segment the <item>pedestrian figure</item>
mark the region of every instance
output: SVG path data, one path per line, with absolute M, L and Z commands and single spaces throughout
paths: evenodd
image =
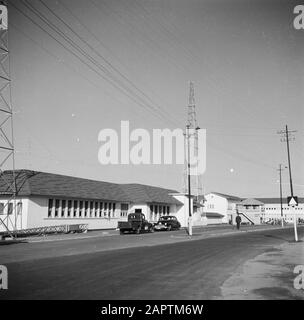
M 236 219 L 237 228 L 239 231 L 240 227 L 241 221 L 242 220 L 239 214 L 237 214 Z

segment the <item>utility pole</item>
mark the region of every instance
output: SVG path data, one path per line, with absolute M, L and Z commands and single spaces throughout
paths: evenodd
M 280 191 L 280 205 L 281 219 L 281 223 L 282 227 L 284 227 L 283 210 L 282 192 L 282 170 L 283 172 L 282 164 L 279 164 L 279 170 L 278 168 L 279 173 L 279 177 Z M 287 168 L 286 165 L 285 168 Z
M 290 188 L 291 196 L 292 200 L 294 198 L 293 189 L 292 179 L 291 166 L 290 156 L 289 141 L 294 141 L 295 139 L 293 135 L 296 131 L 290 131 L 289 132 L 288 127 L 286 124 L 285 129 L 286 130 L 277 131 L 279 132 L 277 133 L 282 135 L 281 141 L 284 142 L 286 141 L 287 149 L 288 160 L 289 176 Z M 296 242 L 298 241 L 297 226 L 297 222 L 295 209 L 294 205 L 291 205 L 293 212 L 294 232 L 295 236 L 295 240 Z
M 192 236 L 192 219 L 191 200 L 191 174 L 190 169 L 191 171 L 190 162 L 190 134 L 189 130 L 190 126 L 188 125 L 186 126 L 187 144 L 187 166 L 188 184 L 188 208 L 189 212 L 188 223 L 188 232 L 189 236 Z
M 188 194 L 189 202 L 189 207 L 188 224 L 189 234 L 192 235 L 192 220 L 194 215 L 193 206 L 191 209 L 191 197 L 193 200 L 193 205 L 197 206 L 199 213 L 201 210 L 200 203 L 203 199 L 202 180 L 202 174 L 198 170 L 198 166 L 191 168 L 191 160 L 195 159 L 190 159 L 191 155 L 198 160 L 198 136 L 199 128 L 197 124 L 196 111 L 195 99 L 194 94 L 194 83 L 190 81 L 189 88 L 189 97 L 187 109 L 187 121 L 185 137 L 185 162 L 183 180 L 183 193 Z

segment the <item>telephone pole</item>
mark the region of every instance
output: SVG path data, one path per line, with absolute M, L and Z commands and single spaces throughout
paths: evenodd
M 282 168 L 282 164 L 279 164 L 279 169 L 277 169 L 279 172 L 279 176 L 280 192 L 280 205 L 281 219 L 281 223 L 282 227 L 284 227 L 283 210 L 282 192 L 282 172 L 284 169 Z M 285 168 L 287 168 L 286 165 Z
M 200 202 L 203 198 L 202 189 L 202 175 L 198 171 L 198 167 L 196 164 L 195 168 L 191 167 L 191 158 L 190 160 L 192 154 L 193 158 L 198 158 L 198 132 L 199 128 L 197 123 L 196 112 L 195 100 L 194 93 L 194 83 L 190 81 L 189 88 L 189 97 L 187 109 L 187 121 L 185 137 L 185 163 L 184 170 L 183 189 L 183 193 L 188 195 L 189 204 L 188 223 L 188 231 L 189 235 L 192 235 L 192 221 L 194 213 L 193 210 L 193 205 L 191 207 L 191 198 L 192 198 L 200 213 Z
M 189 236 L 192 236 L 192 218 L 191 199 L 191 175 L 190 168 L 191 170 L 190 163 L 190 140 L 189 125 L 186 126 L 187 144 L 187 160 L 188 158 L 187 165 L 188 184 L 188 209 L 189 213 L 188 224 L 188 232 Z
M 294 199 L 293 189 L 292 176 L 291 168 L 290 153 L 289 142 L 295 140 L 294 134 L 296 131 L 297 130 L 290 131 L 289 132 L 288 127 L 286 124 L 285 129 L 285 130 L 278 131 L 278 135 L 279 133 L 281 136 L 281 142 L 286 142 L 287 150 L 288 161 L 289 177 L 290 189 L 291 195 L 291 199 Z M 295 208 L 295 204 L 291 204 L 291 206 L 293 211 L 294 229 L 295 239 L 296 243 L 298 241 L 297 226 L 297 222 Z M 288 205 L 290 205 L 289 202 Z

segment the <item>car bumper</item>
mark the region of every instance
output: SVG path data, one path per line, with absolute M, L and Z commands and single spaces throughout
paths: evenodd
M 155 225 L 154 228 L 155 231 L 163 231 L 167 230 L 167 226 L 161 225 L 162 226 L 158 225 Z

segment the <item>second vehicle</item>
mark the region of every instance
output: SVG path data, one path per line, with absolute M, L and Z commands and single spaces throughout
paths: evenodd
M 154 226 L 155 231 L 165 231 L 176 230 L 180 229 L 181 225 L 180 223 L 175 216 L 161 216 L 159 220 Z

